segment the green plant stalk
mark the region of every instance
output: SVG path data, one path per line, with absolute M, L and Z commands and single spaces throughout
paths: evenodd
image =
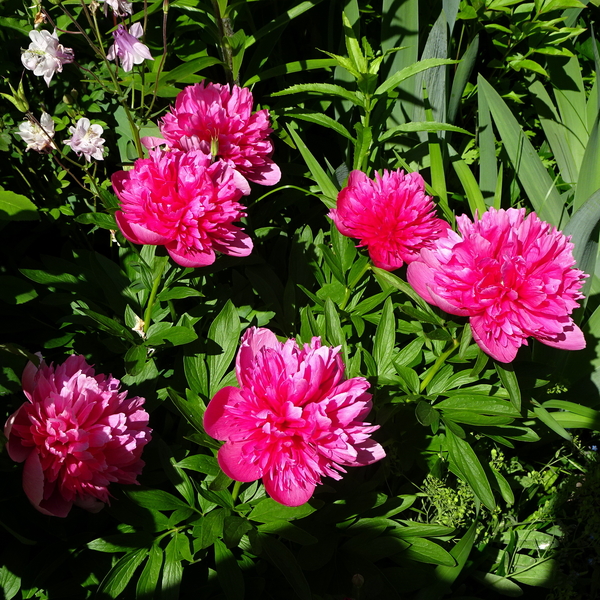
M 232 498 L 234 505 L 237 498 L 238 497 L 242 482 L 236 480 L 232 491 Z
M 144 315 L 144 319 L 143 332 L 145 336 L 150 326 L 151 315 L 162 277 L 162 276 L 166 262 L 163 262 L 163 266 L 161 267 L 154 280 L 152 288 L 146 309 Z
M 219 4 L 216 0 L 212 0 L 215 17 L 219 31 L 221 52 L 225 68 L 227 80 L 229 84 L 235 83 L 235 84 L 239 85 L 239 81 L 234 81 L 233 72 L 233 56 L 231 46 L 227 39 L 233 36 L 233 31 L 231 25 L 231 21 L 227 16 L 222 16 Z
M 453 345 L 450 349 L 442 353 L 437 359 L 432 368 L 431 368 L 422 382 L 420 386 L 420 392 L 423 393 L 427 387 L 439 370 L 443 365 L 448 357 L 459 347 L 459 341 L 453 338 L 452 341 Z
M 122 89 L 107 57 L 102 44 L 102 39 L 96 17 L 95 11 L 90 13 L 84 1 L 82 0 L 81 3 L 89 23 L 93 29 L 99 46 L 93 46 L 100 55 L 106 66 L 114 87 L 116 94 L 117 92 L 119 102 L 123 107 L 130 125 L 137 153 L 140 158 L 144 156 L 138 129 L 131 114 L 129 107 L 122 93 Z

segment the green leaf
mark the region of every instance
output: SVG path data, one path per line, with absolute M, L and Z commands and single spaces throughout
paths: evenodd
M 148 552 L 147 548 L 142 548 L 125 555 L 116 563 L 103 579 L 96 593 L 97 597 L 101 599 L 108 598 L 116 598 L 124 591 L 137 568 L 144 560 Z
M 271 78 L 304 71 L 331 67 L 335 67 L 338 62 L 334 59 L 310 59 L 308 60 L 295 61 L 263 71 L 247 80 L 244 84 L 244 87 L 249 87 L 260 81 L 264 81 Z
M 490 573 L 485 573 L 478 571 L 473 571 L 472 576 L 477 580 L 487 587 L 504 596 L 513 597 L 519 597 L 523 595 L 523 590 L 515 583 L 509 579 Z
M 89 549 L 100 552 L 111 553 L 127 552 L 133 549 L 148 548 L 152 542 L 152 537 L 146 533 L 123 533 L 97 538 L 85 544 Z
M 431 121 L 425 121 L 421 122 L 411 122 L 400 125 L 387 130 L 383 135 L 379 136 L 378 141 L 383 142 L 400 134 L 412 132 L 425 132 L 450 131 L 460 133 L 471 136 L 475 135 L 474 134 L 460 127 L 446 123 L 442 123 Z
M 304 143 L 296 131 L 296 126 L 293 122 L 288 125 L 288 130 L 294 141 L 298 149 L 302 155 L 312 176 L 321 190 L 324 196 L 322 199 L 327 208 L 335 208 L 338 191 L 336 187 Z
M 480 74 L 478 80 L 478 86 L 481 93 L 485 94 L 488 105 L 507 152 L 531 203 L 539 217 L 557 227 L 560 226 L 564 208 L 564 203 L 553 181 L 535 150 L 522 129 L 506 104 L 495 90 Z
M 231 551 L 227 548 L 223 542 L 219 540 L 215 540 L 214 544 L 215 558 L 215 567 L 218 579 L 227 600 L 243 600 L 245 593 L 244 580 L 240 569 Z
M 0 299 L 5 302 L 16 305 L 23 304 L 37 297 L 38 295 L 36 290 L 29 282 L 21 278 L 8 275 L 0 276 Z
M 223 533 L 225 515 L 226 513 L 224 509 L 218 508 L 205 515 L 197 526 L 193 530 L 194 536 L 199 539 L 199 549 L 204 549 L 210 547 L 218 538 L 222 537 Z
M 125 368 L 128 374 L 134 376 L 138 375 L 143 371 L 145 364 L 145 360 L 147 356 L 147 347 L 139 345 L 141 346 L 132 346 L 126 353 L 124 358 Z
M 312 93 L 320 95 L 340 97 L 351 102 L 355 105 L 360 107 L 364 107 L 364 103 L 357 95 L 357 94 L 338 85 L 322 83 L 314 83 L 310 84 L 298 84 L 272 94 L 275 97 L 283 96 L 300 93 Z
M 152 490 L 127 490 L 126 493 L 133 502 L 138 505 L 145 508 L 160 510 L 172 510 L 182 508 L 189 508 L 189 506 L 177 497 L 162 490 L 154 489 Z
M 495 509 L 496 505 L 493 493 L 491 487 L 484 470 L 477 456 L 469 443 L 459 438 L 451 431 L 447 428 L 446 433 L 446 438 L 450 459 L 456 466 L 465 480 L 471 487 L 475 494 L 485 506 L 491 510 Z
M 6 565 L 3 565 L 0 569 L 0 589 L 3 593 L 3 600 L 11 600 L 17 595 L 21 588 L 21 580 L 19 576 L 10 571 Z
M 322 113 L 297 108 L 299 109 L 285 110 L 284 116 L 291 117 L 318 124 L 334 131 L 345 137 L 354 143 L 356 140 L 350 133 L 341 123 Z
M 547 427 L 563 438 L 572 443 L 572 437 L 554 418 L 552 414 L 547 411 L 544 407 L 540 406 L 537 402 L 532 400 L 534 405 L 533 412 Z
M 320 540 L 309 533 L 297 526 L 285 520 L 278 520 L 258 525 L 258 531 L 265 533 L 275 534 L 290 541 L 303 545 L 308 545 L 317 544 Z
M 404 68 L 390 77 L 376 89 L 375 94 L 376 96 L 384 94 L 395 88 L 401 83 L 407 79 L 419 73 L 432 68 L 450 64 L 455 64 L 460 61 L 446 59 L 432 58 L 422 60 Z
M 199 291 L 195 289 L 189 287 L 179 286 L 175 286 L 168 289 L 163 290 L 157 295 L 157 299 L 161 301 L 165 301 L 175 299 L 181 299 L 191 297 L 201 297 L 203 294 Z
M 28 221 L 40 219 L 37 207 L 29 199 L 22 195 L 6 190 L 0 189 L 0 220 L 19 221 Z
M 179 553 L 177 547 L 177 533 L 169 542 L 165 550 L 165 558 L 162 573 L 160 600 L 179 600 L 179 591 L 183 573 L 183 567 L 179 558 Z
M 267 523 L 277 521 L 290 521 L 303 518 L 313 513 L 316 509 L 309 503 L 295 507 L 290 507 L 282 505 L 270 498 L 265 498 L 256 505 L 248 517 L 250 520 L 262 523 Z
M 163 562 L 163 551 L 158 544 L 153 544 L 149 551 L 148 559 L 136 586 L 136 600 L 149 600 L 154 597 L 154 593 L 157 587 Z
M 454 567 L 456 563 L 455 559 L 445 550 L 440 546 L 429 539 L 407 537 L 403 539 L 412 545 L 401 553 L 402 557 L 419 562 Z
M 334 304 L 328 297 L 325 301 L 325 308 L 324 312 L 326 325 L 327 339 L 332 346 L 342 346 L 345 355 L 345 348 L 346 344 L 344 335 L 341 327 L 339 315 Z
M 208 338 L 217 343 L 221 348 L 221 353 L 216 355 L 212 354 L 207 356 L 207 363 L 210 380 L 211 397 L 220 389 L 219 386 L 233 359 L 239 342 L 241 327 L 238 314 L 232 302 L 229 299 L 226 304 L 213 322 L 209 330 Z
M 430 586 L 421 590 L 415 600 L 437 600 L 445 594 L 460 574 L 464 567 L 471 551 L 476 537 L 477 524 L 475 521 L 466 533 L 452 549 L 450 553 L 456 562 L 456 566 L 438 566 L 434 572 L 433 579 L 434 583 Z
M 372 139 L 372 127 L 365 127 L 360 123 L 356 123 L 355 128 L 357 132 L 353 164 L 354 169 L 366 169 L 368 162 L 368 155 L 371 147 Z
M 312 596 L 310 587 L 305 577 L 292 552 L 283 544 L 271 536 L 263 534 L 258 535 L 261 544 L 262 550 L 266 557 L 282 574 L 288 582 L 291 588 L 300 600 L 312 600 Z
M 513 505 L 515 500 L 514 495 L 512 489 L 510 485 L 503 475 L 492 466 L 490 464 L 490 469 L 496 481 L 497 486 L 504 500 L 509 506 Z
M 114 216 L 104 213 L 93 212 L 89 213 L 85 213 L 77 216 L 74 220 L 79 223 L 89 225 L 94 225 L 101 228 L 116 231 L 119 229 Z
M 417 405 L 415 410 L 415 414 L 417 419 L 422 425 L 427 426 L 439 423 L 439 415 L 438 411 L 433 408 L 427 401 L 420 400 Z
M 471 212 L 474 217 L 477 213 L 480 218 L 487 209 L 481 190 L 469 166 L 463 160 L 459 158 L 457 154 L 451 146 L 448 146 L 450 161 L 464 189 Z
M 513 572 L 511 572 L 510 577 L 523 584 L 551 589 L 555 586 L 560 572 L 558 561 L 550 558 L 539 560 L 529 556 L 517 553 L 513 559 Z
M 195 74 L 204 69 L 217 64 L 224 64 L 218 59 L 213 57 L 205 56 L 188 61 L 169 71 L 163 72 L 159 80 L 159 87 L 162 86 L 180 82 L 191 75 Z
M 378 375 L 383 375 L 387 373 L 392 362 L 393 352 L 396 336 L 394 310 L 392 301 L 389 296 L 385 302 L 377 328 L 374 339 L 373 352 L 373 357 L 377 365 Z
M 517 377 L 512 364 L 502 364 L 497 361 L 494 361 L 495 369 L 503 385 L 506 389 L 508 391 L 511 402 L 515 410 L 520 413 L 521 409 L 521 394 Z
M 208 381 L 208 374 L 204 355 L 198 354 L 199 355 L 188 356 L 184 356 L 183 360 L 186 379 L 189 387 L 195 393 L 207 397 L 209 396 Z
M 203 404 L 196 395 L 197 402 L 192 402 L 183 398 L 171 388 L 167 388 L 167 392 L 172 402 L 180 412 L 195 429 L 200 433 L 204 433 L 203 418 L 205 408 Z
M 205 455 L 192 455 L 194 456 L 189 456 L 178 462 L 174 465 L 180 468 L 191 470 L 213 476 L 217 476 L 221 471 L 219 465 L 214 457 Z
M 494 398 L 488 395 L 462 393 L 459 389 L 459 393 L 434 405 L 436 409 L 443 410 L 471 411 L 483 414 L 505 416 L 517 418 L 521 416 L 520 414 L 511 403 L 504 400 Z
M 367 73 L 367 62 L 361 50 L 359 42 L 353 29 L 352 25 L 345 12 L 342 12 L 343 25 L 346 47 L 350 58 L 356 69 L 359 73 Z
M 395 528 L 391 533 L 396 536 L 404 538 L 434 537 L 447 536 L 454 532 L 454 528 L 441 525 L 415 522 L 415 521 L 403 520 L 399 522 L 391 521 L 391 523 Z

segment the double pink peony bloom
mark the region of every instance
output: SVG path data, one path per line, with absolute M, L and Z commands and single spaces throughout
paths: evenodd
M 47 365 L 42 361 L 38 368 L 31 361 L 24 370 L 22 384 L 27 400 L 7 421 L 4 432 L 8 440 L 7 449 L 12 459 L 24 463 L 23 482 L 24 491 L 35 508 L 46 515 L 66 517 L 73 504 L 93 512 L 100 510 L 110 497 L 108 487 L 111 483 L 134 484 L 144 465 L 141 459 L 142 450 L 151 438 L 151 431 L 148 427 L 148 413 L 143 409 L 144 399 L 139 397 L 127 398 L 127 391 L 119 392 L 120 382 L 110 376 L 98 375 L 82 356 L 71 355 L 62 365 Z
M 417 173 L 406 173 L 401 170 L 392 172 L 384 171 L 383 176 L 376 173 L 373 181 L 365 173 L 356 170 L 350 173 L 347 186 L 338 195 L 336 208 L 330 211 L 329 216 L 343 235 L 359 239 L 359 246 L 366 246 L 375 266 L 391 272 L 416 259 L 421 249 L 433 246 L 436 239 L 445 235 L 450 226 L 444 221 L 436 217 L 436 209 L 431 197 L 425 194 L 424 179 Z
M 155 150 L 150 152 L 150 158 L 136 160 L 133 170 L 116 172 L 112 177 L 113 187 L 122 207 L 115 215 L 119 227 L 127 239 L 138 244 L 164 245 L 174 261 L 185 267 L 201 267 L 215 262 L 215 251 L 234 256 L 248 256 L 253 246 L 250 237 L 232 223 L 245 216 L 242 205 L 238 202 L 242 194 L 235 181 L 233 170 L 222 161 L 212 162 L 211 157 L 198 150 L 188 152 Z
M 512 362 L 521 345 L 527 345 L 527 338 L 532 337 L 547 345 L 568 350 L 578 350 L 585 347 L 585 340 L 582 332 L 569 315 L 579 306 L 580 290 L 586 275 L 575 266 L 570 239 L 532 213 L 525 217 L 525 209 L 512 209 L 505 210 L 490 209 L 474 222 L 464 215 L 457 218 L 459 234 L 449 230 L 447 236 L 437 240 L 435 247 L 422 249 L 419 257 L 408 266 L 407 280 L 425 300 L 451 314 L 469 317 L 474 339 L 485 352 L 500 362 Z
M 186 151 L 198 149 L 216 159 L 223 160 L 238 173 L 238 182 L 245 194 L 251 191 L 246 180 L 263 185 L 274 185 L 281 179 L 280 169 L 271 158 L 273 151 L 273 144 L 268 135 L 272 132 L 268 111 L 264 109 L 253 113 L 253 96 L 249 89 L 235 85 L 231 86 L 201 82 L 187 87 L 177 96 L 175 106 L 162 118 L 161 131 L 169 147 Z
M 279 503 L 290 506 L 298 506 L 308 501 L 324 475 L 340 480 L 345 467 L 368 465 L 385 457 L 384 449 L 369 437 L 378 428 L 362 421 L 372 408 L 371 395 L 367 391 L 369 383 L 361 377 L 344 380 L 344 365 L 339 354 L 340 348 L 322 347 L 319 337 L 299 348 L 294 339 L 281 343 L 269 329 L 251 328 L 243 335 L 236 361 L 236 373 L 240 388 L 226 387 L 219 391 L 208 405 L 204 418 L 205 431 L 213 437 L 225 441 L 218 454 L 219 463 L 224 472 L 234 480 L 248 482 L 262 478 L 267 493 Z

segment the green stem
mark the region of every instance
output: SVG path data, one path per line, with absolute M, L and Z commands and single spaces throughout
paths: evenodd
M 162 277 L 163 272 L 166 261 L 164 261 L 162 266 L 156 276 L 154 280 L 153 285 L 144 316 L 144 322 L 143 331 L 145 335 L 150 327 L 151 315 L 153 307 L 158 291 Z
M 420 388 L 420 392 L 423 393 L 427 386 L 443 365 L 448 357 L 459 347 L 459 343 L 456 339 L 452 339 L 453 344 L 451 348 L 440 355 L 437 359 L 432 368 L 431 368 L 422 382 Z
M 235 481 L 234 487 L 232 491 L 232 498 L 234 505 L 237 498 L 238 497 L 242 482 L 238 481 Z

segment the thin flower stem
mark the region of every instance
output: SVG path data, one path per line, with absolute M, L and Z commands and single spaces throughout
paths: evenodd
M 232 491 L 232 500 L 235 505 L 236 498 L 238 497 L 242 482 L 236 480 Z
M 146 114 L 146 118 L 150 115 L 153 107 L 156 101 L 160 77 L 167 57 L 167 21 L 169 8 L 169 4 L 168 0 L 163 0 L 163 23 L 162 27 L 163 43 L 163 51 L 160 63 L 157 70 L 152 100 Z
M 164 260 L 162 265 L 154 280 L 153 285 L 146 309 L 144 315 L 144 320 L 143 331 L 146 335 L 150 326 L 152 309 L 157 295 L 165 265 L 168 263 Z
M 423 393 L 427 387 L 439 370 L 442 367 L 446 360 L 459 346 L 458 340 L 452 338 L 452 344 L 453 344 L 451 348 L 440 355 L 437 359 L 432 368 L 431 368 L 422 382 L 420 388 L 420 392 Z
M 230 19 L 221 15 L 220 9 L 217 0 L 212 0 L 212 3 L 216 21 L 219 31 L 221 53 L 225 68 L 227 80 L 229 84 L 235 83 L 235 84 L 239 85 L 239 81 L 237 81 L 233 74 L 233 58 L 232 49 L 228 39 L 233 36 Z

